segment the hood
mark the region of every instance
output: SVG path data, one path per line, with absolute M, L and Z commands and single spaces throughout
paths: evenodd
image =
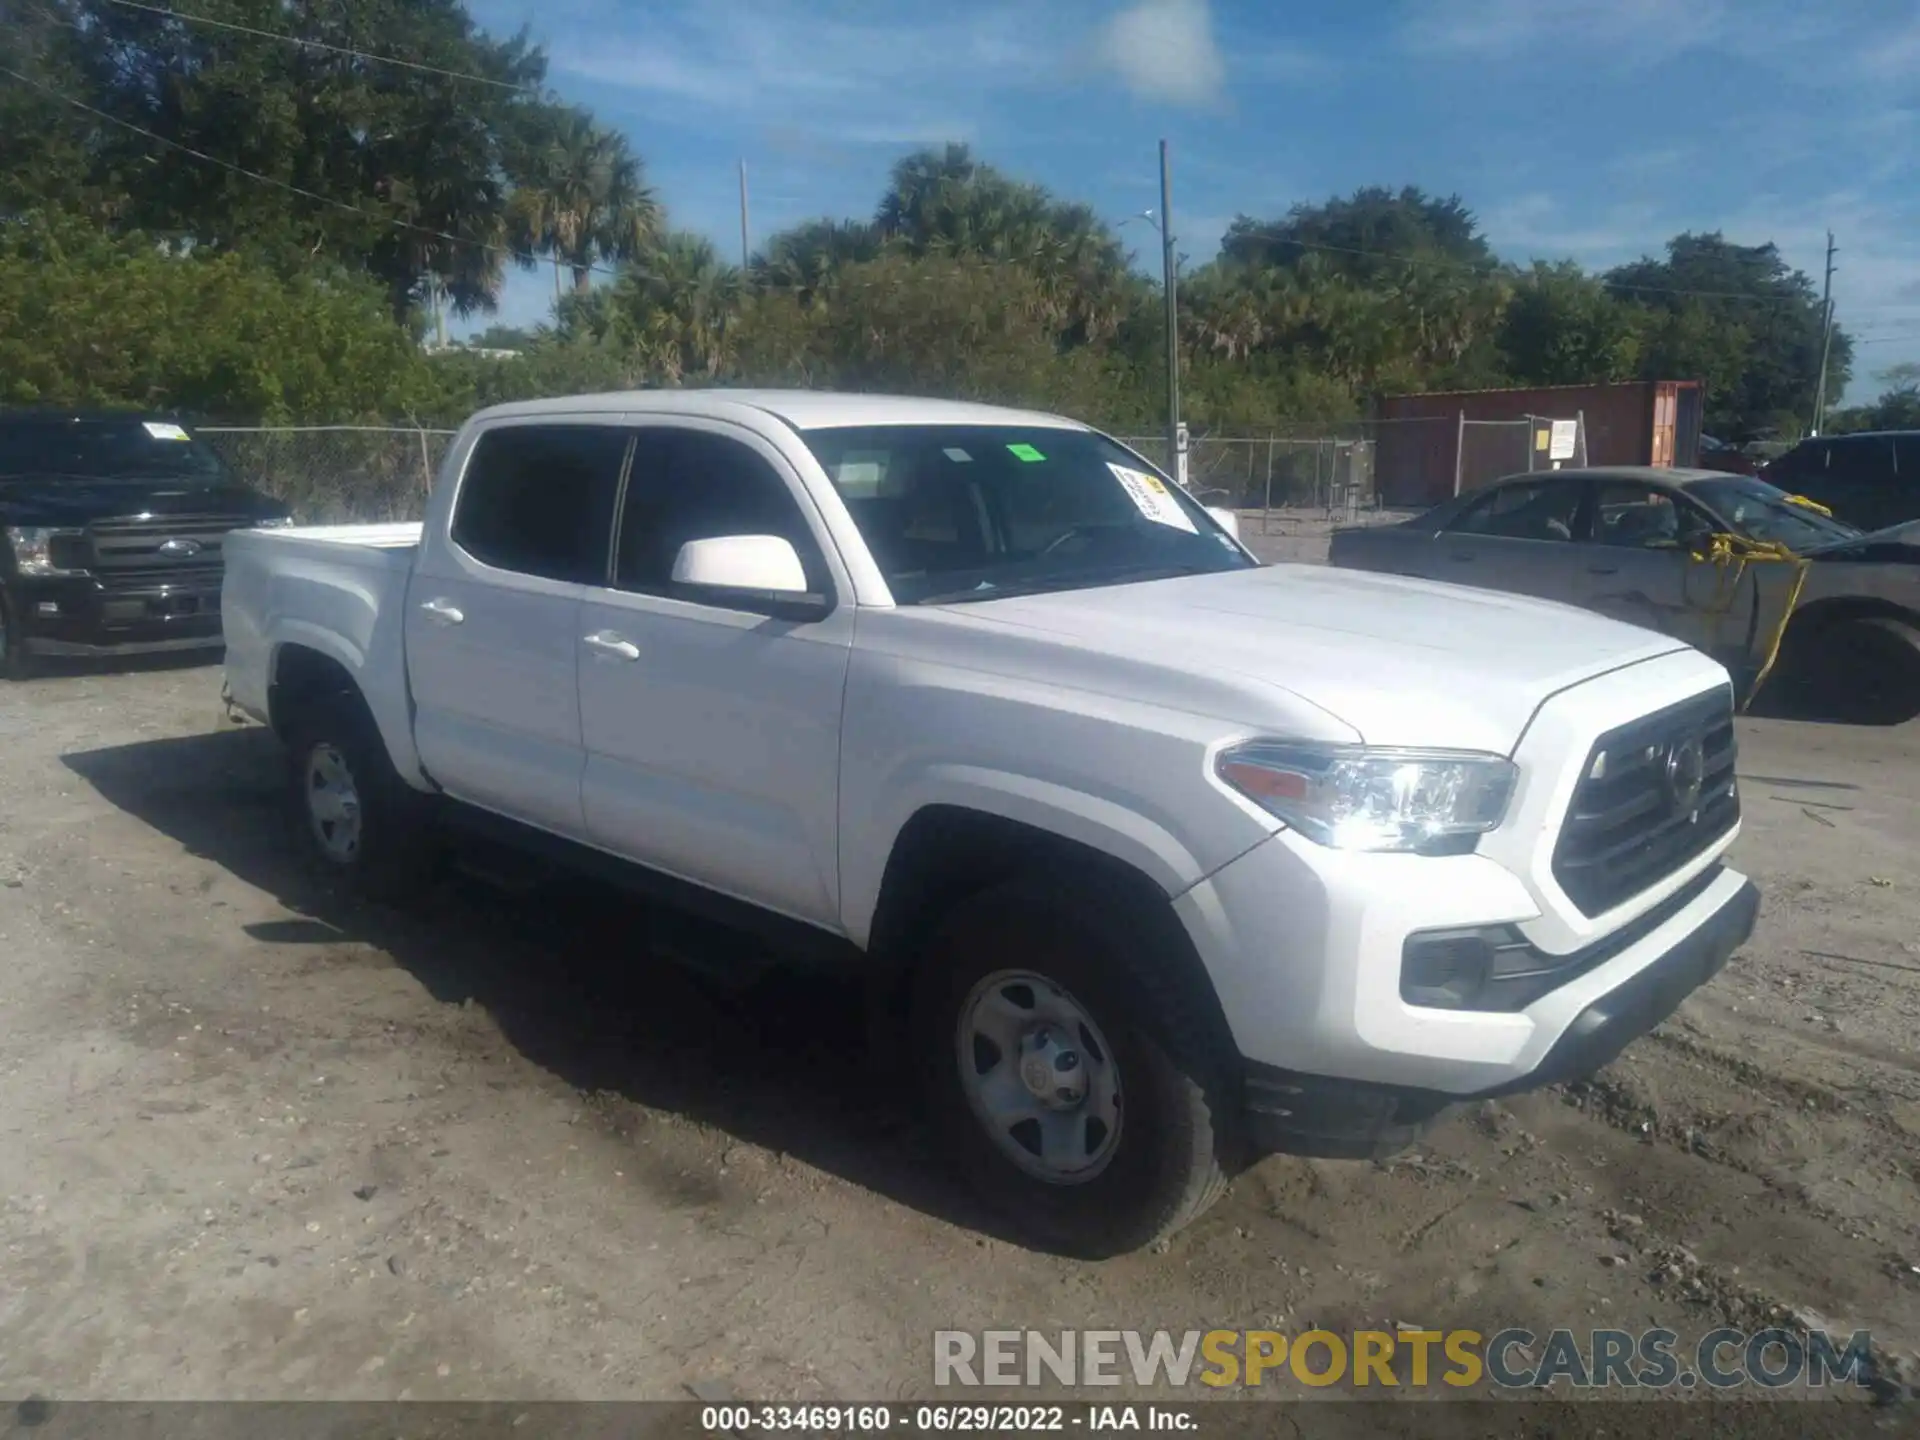
M 1870 544 L 1903 544 L 1920 546 L 1920 518 L 1899 523 L 1882 529 L 1803 549 L 1799 553 L 1805 557 L 1819 556 L 1848 550 Z
M 93 520 L 140 514 L 233 514 L 256 520 L 281 517 L 290 513 L 288 506 L 243 485 L 171 477 L 102 479 L 23 476 L 0 481 L 0 514 L 8 523 L 46 526 L 83 525 Z
M 1460 748 L 1509 753 L 1542 702 L 1562 689 L 1622 667 L 1688 648 L 1677 640 L 1565 605 L 1440 583 L 1329 567 L 1284 565 L 1143 583 L 969 603 L 951 609 L 978 622 L 1045 633 L 1081 647 L 1114 652 L 1171 669 L 1247 677 L 1291 692 L 1353 727 L 1368 744 Z

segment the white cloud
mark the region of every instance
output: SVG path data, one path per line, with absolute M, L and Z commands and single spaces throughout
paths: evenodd
M 1207 0 L 1138 0 L 1109 19 L 1098 38 L 1097 51 L 1100 62 L 1138 96 L 1198 107 L 1218 102 L 1224 91 L 1226 67 L 1213 33 L 1212 18 Z

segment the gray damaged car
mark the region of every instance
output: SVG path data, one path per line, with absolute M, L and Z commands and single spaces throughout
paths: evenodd
M 1920 521 L 1866 534 L 1756 477 L 1701 470 L 1622 466 L 1523 474 L 1468 492 L 1401 524 L 1341 529 L 1331 538 L 1330 563 L 1337 566 L 1476 586 L 1575 605 L 1684 639 L 1725 664 L 1749 704 L 1764 685 L 1770 702 L 1840 718 L 1895 722 L 1920 712 Z

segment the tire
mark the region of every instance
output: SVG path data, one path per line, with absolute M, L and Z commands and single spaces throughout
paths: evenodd
M 34 672 L 34 657 L 25 649 L 24 638 L 15 622 L 11 603 L 4 592 L 0 590 L 0 680 L 19 681 L 29 679 Z
M 953 1162 L 979 1195 L 1040 1249 L 1096 1260 L 1127 1253 L 1160 1241 L 1196 1219 L 1218 1198 L 1241 1155 L 1236 1054 L 1212 1000 L 1162 948 L 1167 924 L 1141 914 L 1116 887 L 1011 882 L 980 892 L 943 916 L 923 947 L 910 1025 L 931 1117 Z
M 287 724 L 288 776 L 295 814 L 309 850 L 325 874 L 344 882 L 362 898 L 384 902 L 403 900 L 429 885 L 438 867 L 440 847 L 429 798 L 407 786 L 395 770 L 374 722 L 357 696 L 345 693 L 314 698 Z
M 1843 621 L 1808 634 L 1782 653 L 1777 695 L 1774 680 L 1762 686 L 1758 701 L 1768 712 L 1803 718 L 1871 725 L 1898 725 L 1920 716 L 1920 626 L 1895 616 L 1871 616 Z

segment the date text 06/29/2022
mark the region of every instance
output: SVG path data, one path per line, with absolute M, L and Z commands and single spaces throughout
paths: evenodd
M 1025 1405 L 948 1403 L 898 1404 L 727 1404 L 703 1406 L 700 1426 L 705 1432 L 737 1435 L 790 1431 L 803 1433 L 876 1434 L 896 1429 L 910 1433 L 983 1433 L 1145 1430 L 1163 1432 L 1192 1432 L 1200 1427 L 1193 1409 L 1149 1404 L 1041 1404 Z
M 936 1387 L 1096 1387 L 1129 1384 L 1147 1391 L 1295 1384 L 1314 1389 L 1342 1385 L 1358 1390 L 1501 1389 L 1781 1390 L 1868 1386 L 1875 1376 L 1870 1334 L 1781 1328 L 1709 1330 L 1689 1346 L 1675 1330 L 1556 1329 L 1542 1335 L 1526 1330 L 1401 1330 L 1337 1332 L 1315 1329 L 1290 1334 L 1277 1331 L 1002 1330 L 934 1332 L 933 1380 Z

